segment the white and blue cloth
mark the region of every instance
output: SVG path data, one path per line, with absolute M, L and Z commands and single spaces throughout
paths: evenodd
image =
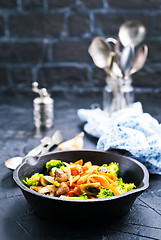
M 155 174 L 161 174 L 161 124 L 148 113 L 143 113 L 142 106 L 140 102 L 136 102 L 129 108 L 123 109 L 113 113 L 111 117 L 108 117 L 107 113 L 106 113 L 99 108 L 93 109 L 79 109 L 77 113 L 81 121 L 85 122 L 84 129 L 87 133 L 97 138 L 98 138 L 97 149 L 104 151 L 112 149 L 121 149 L 125 150 L 129 152 L 136 158 L 140 160 L 148 169 L 150 173 Z

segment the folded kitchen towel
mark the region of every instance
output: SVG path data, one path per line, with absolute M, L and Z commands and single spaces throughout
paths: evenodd
M 105 151 L 111 149 L 123 149 L 128 151 L 135 157 L 141 161 L 148 169 L 150 173 L 156 174 L 161 174 L 161 124 L 148 113 L 143 113 L 142 106 L 140 102 L 136 102 L 129 108 L 123 109 L 113 113 L 111 117 L 108 117 L 107 113 L 106 113 L 99 108 L 93 109 L 79 109 L 77 113 L 79 118 L 84 122 L 86 122 L 84 126 L 84 130 L 89 134 L 98 138 L 97 149 Z

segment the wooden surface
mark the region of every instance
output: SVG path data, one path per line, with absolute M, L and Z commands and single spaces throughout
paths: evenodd
M 141 239 L 139 240 L 152 239 L 161 240 L 161 175 L 150 175 L 150 188 L 141 195 L 135 201 L 130 211 L 123 217 L 109 224 L 106 223 L 106 216 L 109 213 L 99 213 L 104 216 L 105 221 L 104 225 L 90 226 L 75 226 L 74 230 L 70 224 L 62 225 L 60 221 L 57 225 L 38 217 L 28 205 L 20 190 L 14 182 L 12 178 L 12 171 L 6 168 L 4 163 L 9 157 L 18 156 L 23 156 L 32 148 L 39 144 L 41 138 L 46 135 L 51 136 L 54 131 L 58 129 L 63 133 L 64 140 L 70 139 L 83 130 L 83 125 L 77 117 L 77 109 L 82 108 L 89 108 L 92 103 L 101 103 L 101 98 L 88 96 L 82 97 L 76 97 L 68 96 L 62 98 L 58 97 L 55 100 L 55 118 L 54 127 L 48 131 L 36 132 L 34 125 L 32 113 L 32 100 L 20 98 L 12 99 L 1 99 L 0 104 L 0 235 L 2 240 L 26 240 L 31 239 L 38 240 L 63 239 L 84 240 L 88 239 L 95 240 L 108 240 L 106 239 L 118 240 Z M 161 122 L 161 108 L 160 99 L 150 98 L 148 97 L 142 100 L 144 111 L 148 112 Z M 84 149 L 96 149 L 97 139 L 85 134 L 84 141 Z M 75 211 L 76 220 L 79 217 Z

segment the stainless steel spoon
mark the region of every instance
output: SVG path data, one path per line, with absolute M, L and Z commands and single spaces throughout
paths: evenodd
M 111 73 L 110 71 L 111 78 L 113 75 L 114 79 L 118 78 L 122 78 L 123 76 L 122 70 L 118 64 L 115 60 L 116 59 L 113 59 L 111 69 Z
M 145 37 L 146 31 L 146 29 L 143 24 L 138 21 L 134 20 L 132 21 L 128 21 L 121 25 L 119 30 L 119 34 L 118 35 L 121 42 L 124 47 L 132 44 L 132 45 L 136 46 L 140 43 L 142 42 Z
M 111 63 L 111 59 L 112 57 L 111 53 L 112 51 L 110 46 L 108 42 L 106 42 L 104 38 L 98 36 L 94 38 L 90 46 L 89 47 L 88 51 L 92 58 L 96 66 L 103 69 L 109 67 Z
M 22 157 L 14 157 L 9 159 L 5 162 L 5 166 L 10 169 L 13 170 L 15 170 L 22 162 L 24 158 L 31 156 L 39 155 L 40 154 L 44 154 L 48 152 L 54 145 L 58 145 L 59 144 L 63 141 L 63 138 L 59 130 L 56 130 L 52 137 L 47 137 L 47 136 L 42 139 L 41 140 L 41 144 L 36 147 L 30 151 L 29 152 L 26 156 Z
M 147 45 L 143 45 L 143 46 L 139 48 L 136 54 L 132 68 L 130 72 L 129 71 L 129 75 L 131 75 L 140 70 L 144 65 L 147 58 L 148 53 L 148 49 Z
M 134 47 L 133 45 L 129 45 L 129 46 L 124 47 L 122 53 L 120 57 L 120 67 L 122 70 L 124 76 L 126 76 L 130 70 L 132 66 L 132 63 L 134 58 L 134 54 L 135 52 Z

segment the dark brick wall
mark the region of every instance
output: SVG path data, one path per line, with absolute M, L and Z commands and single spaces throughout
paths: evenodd
M 161 0 L 63 0 L 0 0 L 0 92 L 21 92 L 26 93 L 31 91 L 31 85 L 32 81 L 38 81 L 42 87 L 47 87 L 52 92 L 62 91 L 69 92 L 67 91 L 79 92 L 92 90 L 100 92 L 105 84 L 105 73 L 94 65 L 88 53 L 88 47 L 93 38 L 97 35 L 105 37 L 117 37 L 119 26 L 127 20 L 134 19 L 139 20 L 146 26 L 147 30 L 146 42 L 149 47 L 149 52 L 148 59 L 143 69 L 133 76 L 133 85 L 138 91 L 144 88 L 144 91 L 155 91 L 161 89 Z

